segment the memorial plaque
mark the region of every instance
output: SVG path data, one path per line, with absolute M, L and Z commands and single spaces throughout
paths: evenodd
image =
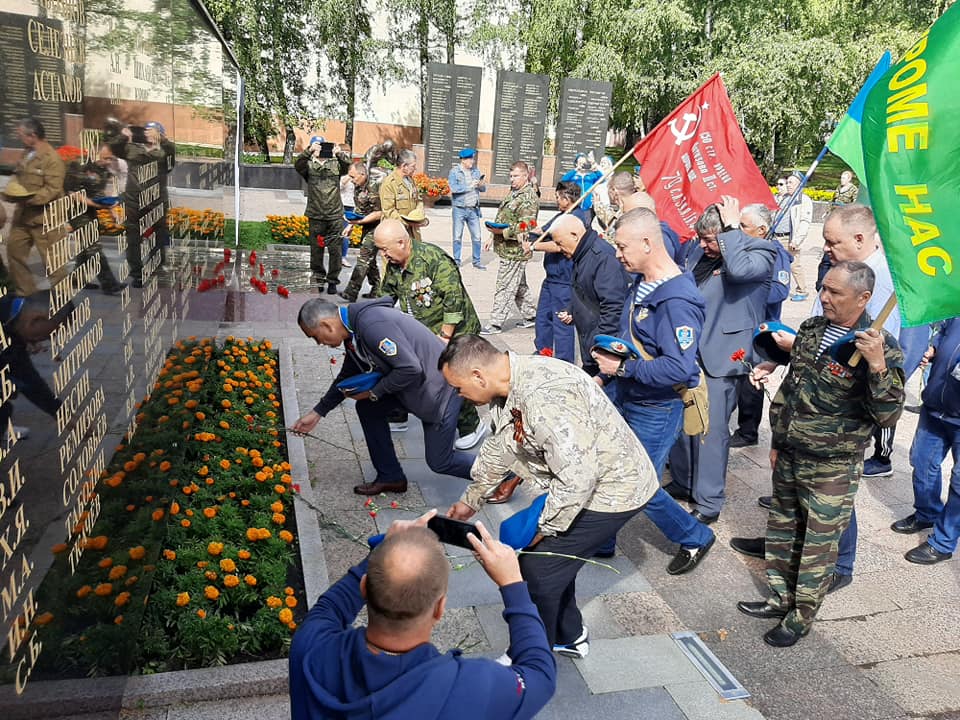
M 567 78 L 562 80 L 559 107 L 559 120 L 556 132 L 556 181 L 567 171 L 574 167 L 574 159 L 577 153 L 593 151 L 595 158 L 598 162 L 605 153 L 605 145 L 608 126 L 612 93 L 612 84 L 604 81 L 595 81 L 583 79 Z
M 496 184 L 509 184 L 510 166 L 515 162 L 521 160 L 538 169 L 542 166 L 542 158 L 547 106 L 549 95 L 549 76 L 507 71 L 499 71 L 498 76 L 494 118 L 492 182 Z
M 465 147 L 475 147 L 477 139 L 482 68 L 449 64 L 429 63 L 428 68 L 426 116 L 424 123 L 424 145 L 425 155 L 424 172 L 431 176 L 447 176 L 452 166 L 458 162 L 457 153 Z

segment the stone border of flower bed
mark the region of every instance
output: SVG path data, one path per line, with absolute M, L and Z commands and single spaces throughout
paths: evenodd
M 266 661 L 128 677 L 114 677 L 85 680 L 39 681 L 29 683 L 23 696 L 16 696 L 12 685 L 0 687 L 0 710 L 6 720 L 65 717 L 109 711 L 150 709 L 218 699 L 283 694 L 287 689 L 288 664 L 286 659 Z M 286 439 L 290 474 L 300 490 L 295 498 L 297 534 L 305 593 L 309 608 L 328 585 L 328 574 L 317 515 L 306 503 L 316 504 L 310 480 L 303 440 L 289 433 Z M 290 427 L 300 415 L 297 399 L 291 348 L 288 340 L 280 340 L 278 350 L 285 426 Z

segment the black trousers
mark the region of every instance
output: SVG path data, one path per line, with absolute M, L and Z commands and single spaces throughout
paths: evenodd
M 575 600 L 575 579 L 585 560 L 562 557 L 521 554 L 519 561 L 522 575 L 527 584 L 532 599 L 545 626 L 549 645 L 570 644 L 582 634 L 582 617 Z M 545 538 L 530 550 L 534 552 L 551 552 L 588 559 L 631 518 L 643 508 L 612 514 L 583 509 L 565 533 Z
M 764 394 L 762 390 L 754 388 L 745 375 L 742 381 L 738 393 L 738 434 L 748 441 L 757 441 L 759 428 L 763 416 Z

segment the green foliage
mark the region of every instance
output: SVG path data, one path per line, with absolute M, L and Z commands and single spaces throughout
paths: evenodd
M 273 242 L 268 224 L 261 221 L 240 221 L 239 248 L 254 250 L 261 250 L 266 249 L 267 245 Z M 228 218 L 225 222 L 225 237 L 229 246 L 234 236 L 234 229 L 236 221 Z

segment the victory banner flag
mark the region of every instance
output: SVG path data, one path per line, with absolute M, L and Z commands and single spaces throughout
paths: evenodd
M 742 206 L 753 203 L 762 203 L 773 209 L 777 207 L 769 187 L 753 159 L 742 134 L 719 72 L 682 103 L 635 146 L 632 154 L 641 165 L 640 174 L 649 193 L 655 200 L 659 217 L 677 230 L 684 239 L 693 237 L 696 220 L 708 206 L 721 201 L 721 195 L 735 196 Z
M 951 6 L 885 75 L 868 95 L 862 117 L 862 139 L 866 178 L 882 243 L 889 264 L 904 325 L 920 325 L 960 315 L 960 170 L 960 94 L 957 83 L 960 64 L 960 2 Z

